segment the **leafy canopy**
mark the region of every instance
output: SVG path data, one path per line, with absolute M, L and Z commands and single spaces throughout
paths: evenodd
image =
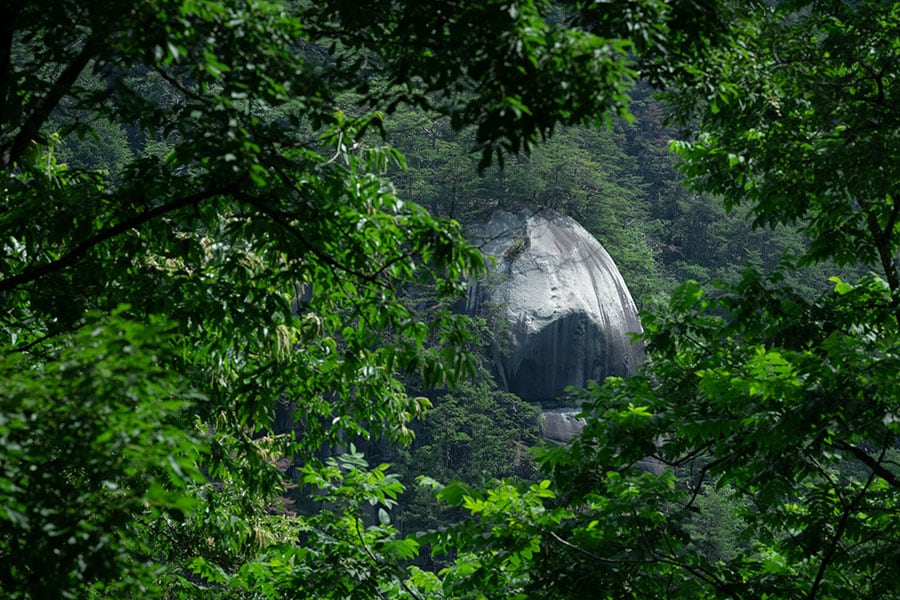
M 766 276 L 749 269 L 737 284 L 709 292 L 688 281 L 672 296 L 667 310 L 643 316 L 649 362 L 638 376 L 591 387 L 582 394 L 587 427 L 569 448 L 549 450 L 538 457 L 551 483 L 538 511 L 531 500 L 517 499 L 503 516 L 485 522 L 483 516 L 511 501 L 495 499 L 486 511 L 482 493 L 464 491 L 462 500 L 482 526 L 462 536 L 466 567 L 460 589 L 508 589 L 527 597 L 688 598 L 897 598 L 900 479 L 897 444 L 900 290 L 897 172 L 900 129 L 897 114 L 900 6 L 890 2 L 808 2 L 755 3 L 729 23 L 729 44 L 717 44 L 677 77 L 667 92 L 668 102 L 690 134 L 675 145 L 692 188 L 721 196 L 727 208 L 744 205 L 758 227 L 789 226 L 808 235 L 809 248 L 788 271 L 828 259 L 870 272 L 857 280 L 832 279 L 829 292 L 798 293 L 781 273 Z M 735 534 L 736 549 L 711 545 L 697 525 L 718 517 Z M 527 535 L 513 542 L 492 537 L 513 514 L 527 516 L 514 527 Z M 530 560 L 523 560 L 522 547 L 533 548 Z
M 411 590 L 393 563 L 410 555 L 408 542 L 393 544 L 388 522 L 362 532 L 358 501 L 381 503 L 397 490 L 383 470 L 323 464 L 317 456 L 352 436 L 407 441 L 427 402 L 407 394 L 401 377 L 417 377 L 427 385 L 450 383 L 472 370 L 466 323 L 444 308 L 483 267 L 481 256 L 463 241 L 457 225 L 399 197 L 384 172 L 404 159 L 370 134 L 382 127 L 382 114 L 403 103 L 437 110 L 458 127 L 474 125 L 483 166 L 529 147 L 560 125 L 592 122 L 626 109 L 626 89 L 644 65 L 634 59 L 636 49 L 652 57 L 679 56 L 704 43 L 716 28 L 683 28 L 707 2 L 629 1 L 629 9 L 578 2 L 347 2 L 166 0 L 116 3 L 56 0 L 0 3 L 0 352 L 4 381 L 2 437 L 4 473 L 0 490 L 0 588 L 6 597 L 169 596 L 281 594 L 279 585 L 311 585 L 296 594 L 368 597 Z M 304 480 L 337 503 L 333 519 L 273 514 L 285 483 L 275 463 L 283 456 L 299 456 L 309 470 Z M 297 437 L 267 435 L 278 400 L 294 405 Z M 423 283 L 435 286 L 437 302 L 420 307 L 409 292 Z M 339 97 L 351 91 L 361 99 L 353 111 L 338 111 Z M 95 152 L 98 138 L 110 147 L 101 156 Z M 418 582 L 427 588 L 435 581 L 420 572 Z M 346 572 L 339 556 L 357 566 Z

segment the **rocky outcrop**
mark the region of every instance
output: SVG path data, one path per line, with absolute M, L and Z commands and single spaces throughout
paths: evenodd
M 542 437 L 548 440 L 562 444 L 570 441 L 584 428 L 586 424 L 585 420 L 577 417 L 579 410 L 571 407 L 559 407 L 542 411 L 539 417 Z
M 608 376 L 627 376 L 643 359 L 642 347 L 631 343 L 631 333 L 641 331 L 641 326 L 633 300 L 612 259 L 599 242 L 573 219 L 548 211 L 527 215 L 497 211 L 489 221 L 470 230 L 468 239 L 494 260 L 492 276 L 472 288 L 467 310 L 489 315 L 495 325 L 498 339 L 495 355 L 498 376 L 504 387 L 522 398 L 558 412 L 545 415 L 545 434 L 566 437 L 562 430 L 577 431 L 579 423 L 560 399 L 567 386 L 583 387 L 588 380 L 602 381 Z

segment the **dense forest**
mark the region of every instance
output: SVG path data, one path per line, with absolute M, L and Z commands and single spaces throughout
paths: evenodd
M 8 598 L 900 598 L 900 277 L 897 184 L 900 180 L 900 4 L 880 1 L 583 0 L 439 1 L 156 0 L 109 5 L 98 0 L 0 3 L 0 593 Z M 612 254 L 642 313 L 647 361 L 634 376 L 592 383 L 572 392 L 587 425 L 567 446 L 541 440 L 537 408 L 498 387 L 486 353 L 498 334 L 488 314 L 463 315 L 452 309 L 489 267 L 465 232 L 496 209 L 570 214 Z M 660 472 L 639 466 L 650 456 Z

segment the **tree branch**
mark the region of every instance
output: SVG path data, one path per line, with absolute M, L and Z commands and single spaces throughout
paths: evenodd
M 891 241 L 893 237 L 893 229 L 897 219 L 900 206 L 895 200 L 886 227 L 882 228 L 878 223 L 878 219 L 871 204 L 859 201 L 866 214 L 869 231 L 876 248 L 891 294 L 891 299 L 898 325 L 900 325 L 900 283 L 900 278 L 895 265 L 894 256 L 891 249 Z
M 365 552 L 373 562 L 375 565 L 384 565 L 372 551 L 366 542 L 361 529 L 361 521 L 359 518 L 355 518 L 355 524 L 357 535 Z M 422 600 L 421 596 L 414 590 L 398 575 L 394 574 L 396 580 L 404 589 L 411 596 L 416 600 Z
M 894 488 L 900 489 L 900 478 L 889 470 L 883 466 L 883 464 L 867 453 L 861 448 L 855 445 L 841 441 L 838 441 L 833 444 L 835 448 L 849 452 L 858 460 L 871 470 L 874 474 L 883 479 Z
M 194 100 L 198 102 L 209 102 L 200 95 L 187 88 L 164 70 L 157 65 L 153 65 L 154 71 L 161 76 L 162 79 L 175 89 L 186 97 Z
M 252 207 L 282 227 L 299 242 L 301 246 L 334 271 L 336 275 L 338 270 L 380 287 L 385 287 L 385 283 L 376 277 L 381 273 L 380 269 L 374 273 L 367 273 L 353 269 L 339 262 L 309 242 L 300 230 L 291 223 L 292 216 L 266 206 L 262 201 L 247 194 L 236 194 L 236 199 L 243 202 Z
M 661 555 L 651 548 L 649 553 L 650 557 L 629 559 L 621 558 L 608 558 L 596 554 L 569 542 L 551 530 L 547 530 L 548 535 L 556 542 L 590 559 L 600 563 L 615 565 L 651 565 L 657 563 L 669 564 L 683 569 L 721 591 L 728 591 L 727 585 L 720 579 L 702 568 L 681 562 L 676 558 L 677 554 L 672 551 L 672 557 Z
M 833 562 L 842 538 L 847 528 L 851 515 L 861 503 L 874 480 L 877 474 L 873 471 L 863 487 L 851 502 L 844 507 L 841 517 L 832 539 L 825 550 L 818 571 L 807 596 L 808 600 L 814 600 L 817 596 L 819 587 L 820 587 L 826 571 Z M 884 457 L 887 447 L 884 447 L 878 462 Z
M 19 286 L 36 280 L 53 272 L 62 270 L 73 265 L 94 247 L 129 230 L 137 228 L 155 218 L 182 208 L 193 205 L 215 196 L 234 191 L 232 185 L 219 189 L 205 190 L 144 211 L 107 228 L 99 231 L 78 244 L 67 253 L 56 260 L 29 268 L 18 274 L 9 277 L 0 281 L 0 293 L 11 291 Z
M 0 166 L 5 168 L 18 161 L 21 156 L 28 146 L 37 136 L 41 128 L 64 96 L 72 87 L 83 70 L 94 56 L 95 50 L 98 45 L 94 40 L 88 39 L 81 50 L 60 74 L 45 96 L 39 100 L 29 116 L 21 126 L 18 133 L 11 141 L 0 146 Z

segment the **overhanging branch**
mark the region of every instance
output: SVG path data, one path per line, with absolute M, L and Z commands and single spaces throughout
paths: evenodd
M 12 140 L 0 146 L 0 166 L 6 168 L 18 161 L 28 146 L 38 135 L 41 128 L 62 99 L 75 83 L 81 73 L 93 58 L 98 44 L 92 40 L 88 40 L 81 50 L 59 75 L 45 96 L 39 100 Z
M 883 479 L 894 488 L 900 489 L 900 478 L 888 469 L 878 460 L 866 452 L 863 448 L 846 442 L 839 441 L 834 444 L 835 448 L 849 452 L 858 460 L 871 470 L 874 474 Z
M 35 281 L 49 274 L 72 266 L 94 247 L 129 230 L 137 228 L 157 217 L 200 202 L 216 196 L 234 191 L 234 185 L 218 189 L 206 190 L 174 200 L 170 202 L 147 210 L 99 231 L 78 244 L 67 253 L 55 260 L 29 268 L 18 274 L 9 277 L 0 281 L 0 293 L 11 291 L 17 287 L 27 283 Z

